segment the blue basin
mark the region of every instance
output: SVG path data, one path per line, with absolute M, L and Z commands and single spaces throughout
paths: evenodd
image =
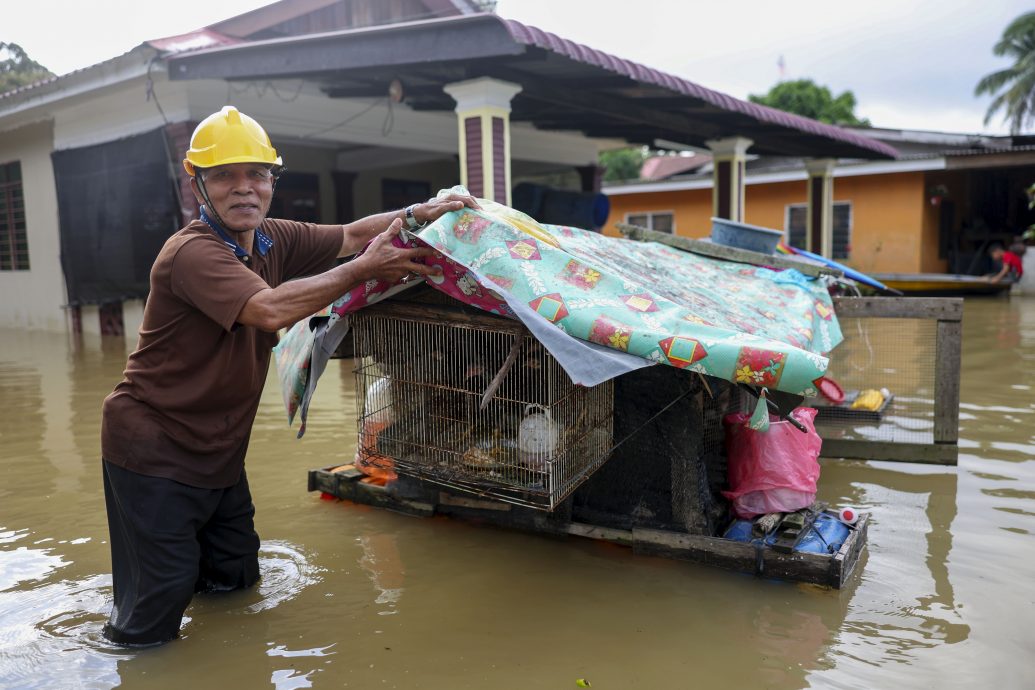
M 720 218 L 712 217 L 712 228 L 711 237 L 712 241 L 718 244 L 768 254 L 774 254 L 777 245 L 784 235 L 783 231 L 742 223 Z

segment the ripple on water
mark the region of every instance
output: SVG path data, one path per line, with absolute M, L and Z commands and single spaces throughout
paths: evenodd
M 302 551 L 288 541 L 263 541 L 260 551 L 259 562 L 261 577 L 257 590 L 260 599 L 245 608 L 244 613 L 257 613 L 271 609 L 293 598 L 304 589 L 321 581 L 320 574 L 323 568 L 313 565 Z
M 120 683 L 117 665 L 119 661 L 131 657 L 126 652 L 107 643 L 100 633 L 111 605 L 111 576 L 94 575 L 80 580 L 64 580 L 31 588 L 0 592 L 0 681 L 0 687 L 24 690 L 51 690 L 58 687 L 68 687 L 68 680 L 75 679 L 71 686 L 79 688 L 112 688 Z

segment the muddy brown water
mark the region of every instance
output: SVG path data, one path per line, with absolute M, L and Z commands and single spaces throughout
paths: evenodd
M 272 372 L 258 413 L 248 463 L 262 544 L 262 582 L 253 592 L 195 598 L 179 640 L 156 650 L 128 651 L 107 645 L 99 634 L 111 604 L 109 556 L 100 477 L 98 432 L 101 400 L 119 378 L 127 354 L 122 341 L 89 340 L 76 345 L 54 334 L 0 331 L 0 688 L 515 688 L 574 688 L 581 677 L 597 688 L 749 688 L 1034 687 L 1035 623 L 1035 298 L 969 300 L 965 308 L 960 464 L 948 469 L 890 463 L 824 461 L 819 497 L 834 504 L 853 504 L 873 514 L 862 571 L 841 591 L 764 580 L 685 563 L 635 556 L 629 550 L 578 539 L 556 539 L 472 526 L 445 519 L 421 519 L 325 500 L 306 492 L 306 469 L 346 461 L 353 453 L 353 382 L 347 364 L 333 361 L 319 388 L 307 436 L 299 442 L 286 423 Z

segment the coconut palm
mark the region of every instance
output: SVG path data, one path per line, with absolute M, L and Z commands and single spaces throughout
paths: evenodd
M 1019 16 L 1008 25 L 992 50 L 996 56 L 1011 58 L 1015 62 L 1011 66 L 987 75 L 980 80 L 975 89 L 976 97 L 984 94 L 995 95 L 984 120 L 986 126 L 998 110 L 1005 110 L 1005 120 L 1009 121 L 1011 133 L 1016 134 L 1035 120 L 1035 12 L 1029 12 Z

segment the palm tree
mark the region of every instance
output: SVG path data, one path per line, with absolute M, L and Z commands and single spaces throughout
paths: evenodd
M 980 80 L 975 89 L 976 97 L 984 94 L 995 95 L 984 119 L 986 126 L 999 109 L 1005 110 L 1005 119 L 1009 121 L 1011 134 L 1017 134 L 1026 126 L 1035 121 L 1035 12 L 1029 12 L 1019 16 L 1008 25 L 993 49 L 994 55 L 1014 59 L 1014 64 L 1005 69 L 988 74 Z

